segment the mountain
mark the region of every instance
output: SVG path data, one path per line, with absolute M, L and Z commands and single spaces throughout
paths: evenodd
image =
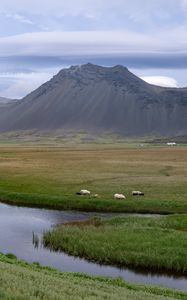
M 12 103 L 13 100 L 14 102 L 14 99 L 4 98 L 6 97 L 0 97 L 0 108 L 2 108 L 6 107 L 11 103 Z
M 105 132 L 108 131 L 119 133 L 126 135 L 144 135 L 153 134 L 166 135 L 187 134 L 187 88 L 164 88 L 148 84 L 133 74 L 125 67 L 119 65 L 112 67 L 104 67 L 91 64 L 86 64 L 81 66 L 73 66 L 67 69 L 62 70 L 50 80 L 22 99 L 16 102 L 6 109 L 0 115 L 0 131 L 6 131 L 36 129 L 40 130 L 67 129 Z
M 10 101 L 12 100 L 4 97 L 0 97 L 0 103 L 6 103 Z

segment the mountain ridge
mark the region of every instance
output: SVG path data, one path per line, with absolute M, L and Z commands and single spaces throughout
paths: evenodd
M 89 64 L 74 66 L 62 70 L 50 80 L 10 107 L 0 116 L 0 131 L 5 131 L 35 129 L 44 130 L 61 128 L 66 129 L 85 129 L 89 131 L 109 131 L 118 132 L 124 135 L 137 135 L 158 134 L 160 135 L 187 134 L 187 88 L 168 88 L 151 85 L 141 79 L 129 71 L 126 67 L 119 65 L 112 67 L 105 67 Z

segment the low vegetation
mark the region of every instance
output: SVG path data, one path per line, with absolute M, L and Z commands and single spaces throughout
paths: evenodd
M 38 145 L 34 146 L 18 145 L 13 145 L 9 146 L 5 145 L 0 145 L 0 200 L 10 203 L 31 206 L 48 207 L 62 209 L 72 209 L 88 211 L 142 212 L 159 213 L 182 213 L 187 212 L 187 188 L 186 184 L 187 176 L 187 147 L 166 148 L 158 147 L 139 148 L 134 146 L 129 149 L 128 146 L 120 145 L 103 145 L 82 145 L 81 147 L 71 146 Z M 75 195 L 81 189 L 88 189 L 94 194 L 98 194 L 99 198 Z M 115 193 L 121 193 L 126 195 L 126 201 L 112 199 Z M 144 192 L 145 196 L 139 197 L 133 197 L 130 193 L 134 190 L 139 190 Z
M 186 235 L 187 227 L 187 210 L 187 188 L 186 184 L 187 174 L 187 147 L 166 148 L 148 145 L 141 147 L 134 144 L 102 145 L 96 144 L 73 146 L 68 142 L 65 146 L 61 144 L 57 145 L 9 145 L 0 144 L 0 200 L 11 204 L 54 208 L 59 209 L 73 209 L 87 211 L 164 213 L 165 214 L 178 213 L 178 215 L 150 218 L 127 217 L 115 218 L 108 220 L 94 219 L 84 222 L 76 222 L 55 228 L 52 232 L 47 232 L 44 237 L 45 245 L 56 250 L 61 250 L 73 255 L 82 257 L 102 263 L 161 271 L 168 271 L 181 274 L 187 274 L 187 259 L 186 255 L 187 243 Z M 0 299 L 68 299 L 72 300 L 85 299 L 120 299 L 143 300 L 186 299 L 186 293 L 151 287 L 140 286 L 127 283 L 120 279 L 112 279 L 97 277 L 91 277 L 81 274 L 62 273 L 39 265 L 18 261 L 15 256 L 10 253 L 6 256 L 0 254 Z M 94 195 L 98 193 L 99 197 L 75 195 L 82 189 L 89 189 Z M 114 193 L 125 194 L 126 200 L 113 200 Z M 140 197 L 131 195 L 132 190 L 141 190 L 146 195 Z
M 16 258 L 0 254 L 0 299 L 7 300 L 24 300 L 42 299 L 49 300 L 77 300 L 81 299 L 89 300 L 93 300 L 97 299 L 102 300 L 122 300 L 126 299 L 133 300 L 174 300 L 178 299 L 185 300 L 187 296 L 186 292 L 181 292 L 167 289 L 130 284 L 121 279 L 112 279 L 100 277 L 92 277 L 81 274 L 62 273 L 53 269 L 45 267 L 42 267 L 38 264 L 29 264 L 25 262 L 16 260 Z
M 86 222 L 76 222 L 58 226 L 50 232 L 44 233 L 44 245 L 57 251 L 64 251 L 71 255 L 78 256 L 101 263 L 114 265 L 125 266 L 150 270 L 155 271 L 165 271 L 187 275 L 187 215 L 174 215 L 170 216 L 150 218 L 130 217 L 118 217 L 107 220 L 94 219 Z

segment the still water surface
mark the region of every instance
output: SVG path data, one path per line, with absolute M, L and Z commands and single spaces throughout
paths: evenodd
M 62 271 L 73 272 L 80 272 L 92 275 L 98 275 L 114 277 L 121 277 L 128 281 L 147 284 L 158 285 L 187 291 L 187 277 L 182 276 L 162 275 L 147 273 L 138 271 L 138 272 L 125 268 L 121 269 L 117 267 L 107 266 L 101 266 L 95 263 L 87 261 L 83 259 L 75 258 L 64 253 L 57 253 L 44 248 L 41 243 L 43 232 L 50 229 L 57 224 L 73 220 L 83 220 L 96 215 L 104 217 L 113 215 L 111 214 L 102 214 L 67 211 L 61 211 L 33 208 L 29 208 L 12 206 L 0 203 L 0 252 L 7 253 L 13 253 L 20 259 L 30 262 L 38 262 L 42 265 L 50 266 L 58 269 Z M 39 237 L 40 242 L 38 248 L 35 247 L 32 241 L 33 233 Z

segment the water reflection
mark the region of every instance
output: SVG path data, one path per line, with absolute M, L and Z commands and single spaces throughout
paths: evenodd
M 33 232 L 32 237 L 32 243 L 34 246 L 34 248 L 38 248 L 39 246 L 40 241 L 38 235 Z
M 111 266 L 101 266 L 95 263 L 86 261 L 86 260 L 69 256 L 64 253 L 54 252 L 44 248 L 42 245 L 42 240 L 43 232 L 49 230 L 55 225 L 69 221 L 76 220 L 83 220 L 97 215 L 102 217 L 111 216 L 114 214 L 102 214 L 66 211 L 60 211 L 41 209 L 20 207 L 12 206 L 0 203 L 0 252 L 7 253 L 14 253 L 18 258 L 23 259 L 29 262 L 38 262 L 43 265 L 47 265 L 58 269 L 62 271 L 73 272 L 81 272 L 93 275 L 98 275 L 114 277 L 121 277 L 129 281 L 147 284 L 160 285 L 187 291 L 187 278 L 183 276 L 178 277 L 170 275 L 160 275 L 131 270 L 127 268 L 123 269 Z

